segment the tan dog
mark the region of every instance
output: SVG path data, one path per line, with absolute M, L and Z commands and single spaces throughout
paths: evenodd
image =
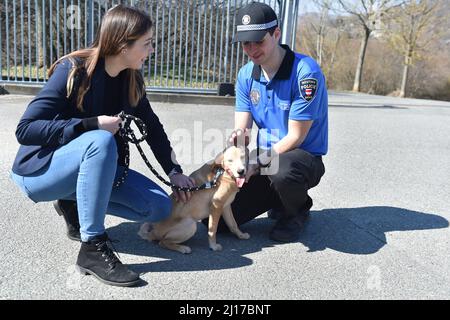
M 197 222 L 209 216 L 208 232 L 209 246 L 212 250 L 216 251 L 222 249 L 221 245 L 216 243 L 216 235 L 218 223 L 222 214 L 227 225 L 232 232 L 240 239 L 250 239 L 250 234 L 241 232 L 235 220 L 230 206 L 239 190 L 245 181 L 245 177 L 248 163 L 248 155 L 246 148 L 240 147 L 230 146 L 222 153 L 217 156 L 213 163 L 208 163 L 192 173 L 190 177 L 194 179 L 196 185 L 201 185 L 204 183 L 212 180 L 215 174 L 215 169 L 219 166 L 226 170 L 218 180 L 218 186 L 210 189 L 201 190 L 193 193 L 191 199 L 186 203 L 181 202 L 176 202 L 173 193 L 171 196 L 173 206 L 171 214 L 168 219 L 154 224 L 148 223 L 144 223 L 141 227 L 138 233 L 143 239 L 154 241 L 159 241 L 159 244 L 163 247 L 183 253 L 190 253 L 192 248 L 179 244 L 191 238 L 195 234 L 197 227 Z

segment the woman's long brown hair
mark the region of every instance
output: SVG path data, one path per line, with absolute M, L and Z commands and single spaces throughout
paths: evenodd
M 135 41 L 149 31 L 152 27 L 152 22 L 149 16 L 144 12 L 135 8 L 122 5 L 117 5 L 109 10 L 103 18 L 100 28 L 92 45 L 88 48 L 75 51 L 58 59 L 51 67 L 49 71 L 49 78 L 53 73 L 57 64 L 63 59 L 68 58 L 74 66 L 70 72 L 67 81 L 67 98 L 71 95 L 73 88 L 74 77 L 79 67 L 75 60 L 82 60 L 82 66 L 85 69 L 86 75 L 80 84 L 76 99 L 77 108 L 82 111 L 83 109 L 82 105 L 84 96 L 89 89 L 92 76 L 100 58 L 119 54 L 125 48 L 133 45 Z M 145 87 L 142 75 L 139 70 L 126 69 L 126 79 L 129 84 L 129 101 L 131 106 L 136 106 L 145 93 Z

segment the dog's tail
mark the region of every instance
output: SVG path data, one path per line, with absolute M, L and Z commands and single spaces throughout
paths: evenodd
M 152 240 L 150 237 L 150 232 L 151 234 L 152 228 L 153 228 L 151 223 L 147 222 L 142 224 L 138 232 L 138 235 L 143 239 L 148 240 Z

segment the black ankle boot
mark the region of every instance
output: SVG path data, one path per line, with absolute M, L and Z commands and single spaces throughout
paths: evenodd
M 57 200 L 53 202 L 53 205 L 58 214 L 63 217 L 66 223 L 67 227 L 67 235 L 69 239 L 76 241 L 81 241 L 80 231 L 80 227 L 77 208 L 76 202 L 71 200 Z
M 282 211 L 285 209 L 279 208 L 272 208 L 274 209 L 270 209 L 267 213 L 269 219 L 274 220 L 279 220 L 280 218 L 280 217 L 284 216 L 284 212 Z
M 283 217 L 279 218 L 270 233 L 269 236 L 271 239 L 279 242 L 293 242 L 298 240 L 300 233 L 304 227 L 305 224 L 309 217 L 309 211 L 302 213 L 298 214 L 292 217 Z
M 136 285 L 141 281 L 138 274 L 130 270 L 124 265 L 120 261 L 116 256 L 113 251 L 108 245 L 109 239 L 106 233 L 96 237 L 88 242 L 82 242 L 77 261 L 77 266 L 81 273 L 93 275 L 102 282 L 110 285 L 128 287 Z
M 298 240 L 300 233 L 304 227 L 305 224 L 309 218 L 311 208 L 313 204 L 312 199 L 308 196 L 307 200 L 300 211 L 296 214 L 292 216 L 288 216 L 286 210 L 279 210 L 276 218 L 277 222 L 271 231 L 269 237 L 273 240 L 280 242 L 292 242 Z

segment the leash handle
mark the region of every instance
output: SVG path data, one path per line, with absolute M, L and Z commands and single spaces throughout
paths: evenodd
M 137 149 L 148 168 L 161 182 L 170 187 L 176 191 L 193 192 L 216 187 L 219 178 L 224 173 L 224 169 L 220 168 L 217 170 L 213 180 L 207 182 L 199 186 L 191 187 L 179 187 L 164 179 L 154 168 L 149 161 L 139 144 L 146 139 L 148 135 L 148 132 L 145 123 L 140 118 L 127 114 L 123 111 L 116 115 L 122 119 L 122 123 L 120 126 L 119 135 L 125 140 L 125 169 L 123 175 L 119 178 L 114 187 L 118 187 L 123 184 L 127 176 L 130 162 L 129 142 L 135 144 Z M 134 121 L 142 136 L 138 139 L 135 135 L 134 131 L 131 127 L 131 122 Z

